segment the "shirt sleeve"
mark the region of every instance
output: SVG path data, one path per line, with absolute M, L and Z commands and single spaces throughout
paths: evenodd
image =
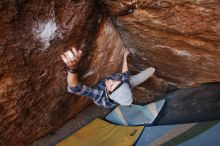
M 81 85 L 81 83 L 79 83 L 74 87 L 67 87 L 68 92 L 78 95 L 82 96 L 86 96 L 90 98 L 91 98 L 91 99 L 96 101 L 102 94 L 102 90 L 100 90 L 86 86 L 87 85 Z
M 121 73 L 122 75 L 121 81 L 122 79 L 122 81 L 127 83 L 130 84 L 129 81 L 129 73 L 130 75 L 129 71 L 125 71 L 127 72 Z
M 129 77 L 130 73 L 129 71 L 125 71 L 127 72 L 113 74 L 113 75 L 105 79 L 119 80 L 123 82 L 128 83 L 130 85 L 129 81 Z

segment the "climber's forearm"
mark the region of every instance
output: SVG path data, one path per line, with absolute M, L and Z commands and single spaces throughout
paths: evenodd
M 68 71 L 67 79 L 68 87 L 75 87 L 77 85 L 78 81 L 78 74 L 76 73 L 71 73 Z
M 123 55 L 123 60 L 122 73 L 129 71 L 128 70 L 128 65 L 127 60 L 129 53 L 128 49 L 126 48 L 125 47 L 124 57 Z
M 78 82 L 78 76 L 76 72 L 77 71 L 76 69 L 79 62 L 82 56 L 82 51 L 80 50 L 75 49 L 77 48 L 72 47 L 72 49 L 65 52 L 61 55 L 61 57 L 64 62 L 68 68 L 67 82 L 68 86 L 69 87 L 73 87 L 77 86 Z
M 127 57 L 124 57 L 123 62 L 122 73 L 126 72 L 127 70 L 128 72 L 128 68 Z

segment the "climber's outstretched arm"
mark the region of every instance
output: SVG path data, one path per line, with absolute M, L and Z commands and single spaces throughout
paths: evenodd
M 127 58 L 129 54 L 129 52 L 127 48 L 126 48 L 124 53 L 123 62 L 122 73 L 126 72 L 127 70 L 128 72 L 128 67 Z
M 62 60 L 64 61 L 68 68 L 68 72 L 67 79 L 68 87 L 75 87 L 77 85 L 78 81 L 78 76 L 76 70 L 78 64 L 80 60 L 82 55 L 82 51 L 81 50 L 77 51 L 76 48 L 73 47 L 72 50 L 70 50 L 66 51 L 63 55 L 61 55 Z

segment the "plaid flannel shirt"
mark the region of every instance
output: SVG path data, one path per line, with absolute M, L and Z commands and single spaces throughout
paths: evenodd
M 80 83 L 79 83 L 74 87 L 67 87 L 67 90 L 71 93 L 82 96 L 86 96 L 93 100 L 93 102 L 99 106 L 101 106 L 107 108 L 111 108 L 117 105 L 117 103 L 114 103 L 110 101 L 108 95 L 107 90 L 105 84 L 105 80 L 108 79 L 116 80 L 121 81 L 130 85 L 129 80 L 129 75 L 128 70 L 127 72 L 121 73 L 117 73 L 102 79 L 98 82 L 95 86 L 89 87 Z

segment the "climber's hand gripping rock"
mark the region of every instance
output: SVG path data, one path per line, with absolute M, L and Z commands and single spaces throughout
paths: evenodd
M 76 48 L 72 47 L 72 50 L 69 50 L 65 52 L 61 55 L 61 57 L 65 64 L 71 69 L 75 69 L 77 66 L 80 60 L 82 55 L 82 51 L 80 50 L 76 50 Z

